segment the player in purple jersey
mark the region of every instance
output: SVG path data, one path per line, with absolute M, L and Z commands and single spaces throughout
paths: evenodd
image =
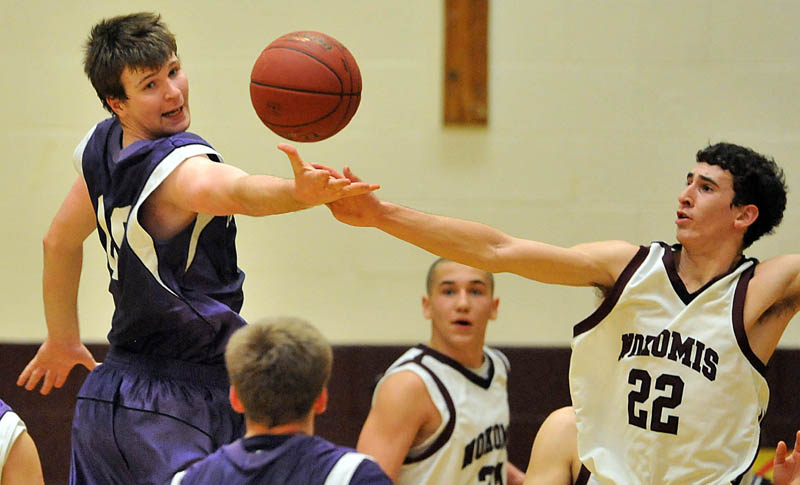
M 190 123 L 188 80 L 177 54 L 176 40 L 156 14 L 140 13 L 103 20 L 93 28 L 86 46 L 84 69 L 111 118 L 94 126 L 75 151 L 75 164 L 79 174 L 44 238 L 43 297 L 49 335 L 17 381 L 31 391 L 42 381 L 42 395 L 62 385 L 76 363 L 92 369 L 79 394 L 73 421 L 71 483 L 163 483 L 179 469 L 242 435 L 243 421 L 227 402 L 228 383 L 222 353 L 230 333 L 245 324 L 238 313 L 242 303 L 243 274 L 237 266 L 233 214 L 260 216 L 296 211 L 377 189 L 371 185 L 335 179 L 324 166 L 305 163 L 291 145 L 278 145 L 292 164 L 294 179 L 250 174 L 222 162 L 222 157 L 203 139 L 186 131 Z M 112 348 L 101 367 L 80 340 L 77 310 L 77 296 L 84 240 L 96 229 L 106 255 L 115 307 L 109 339 Z
M 36 446 L 24 423 L 8 404 L 0 400 L 0 485 L 38 485 L 44 483 L 40 459 Z
M 305 321 L 293 318 L 281 318 L 257 323 L 237 330 L 230 339 L 225 355 L 230 381 L 230 402 L 237 412 L 244 413 L 247 431 L 245 437 L 223 447 L 173 478 L 172 485 L 203 485 L 213 483 L 241 484 L 364 485 L 390 485 L 391 481 L 374 461 L 350 448 L 340 447 L 314 435 L 314 417 L 325 411 L 328 398 L 327 387 L 332 365 L 332 350 L 319 331 Z

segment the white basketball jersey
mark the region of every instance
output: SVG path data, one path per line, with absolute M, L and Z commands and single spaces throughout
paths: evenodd
M 386 372 L 381 381 L 391 374 L 402 371 L 412 371 L 422 379 L 433 402 L 441 415 L 442 423 L 438 430 L 422 444 L 411 449 L 401 468 L 396 485 L 457 485 L 464 484 L 501 485 L 506 483 L 509 412 L 507 393 L 508 360 L 499 351 L 485 347 L 484 354 L 488 362 L 488 373 L 484 378 L 450 358 L 426 346 L 420 345 L 406 351 Z
M 579 455 L 595 481 L 604 484 L 719 484 L 735 482 L 751 467 L 759 445 L 760 421 L 767 408 L 769 392 L 764 375 L 766 368 L 750 348 L 744 328 L 743 313 L 745 294 L 757 260 L 745 259 L 734 269 L 718 277 L 693 293 L 689 293 L 677 274 L 673 249 L 662 242 L 639 249 L 597 311 L 575 326 L 570 371 L 570 388 L 577 419 Z

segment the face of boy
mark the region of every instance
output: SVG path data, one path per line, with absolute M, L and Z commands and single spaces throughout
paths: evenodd
M 715 241 L 721 238 L 734 237 L 738 232 L 742 233 L 757 214 L 757 210 L 754 205 L 738 207 L 732 205 L 734 194 L 732 174 L 716 165 L 711 165 L 702 162 L 697 164 L 687 176 L 687 185 L 678 198 L 679 205 L 676 221 L 678 241 L 685 244 L 697 241 Z
M 482 348 L 488 322 L 496 318 L 499 299 L 493 297 L 493 288 L 488 274 L 481 270 L 454 262 L 446 261 L 438 264 L 434 271 L 431 288 L 431 294 L 423 297 L 423 309 L 425 317 L 432 321 L 432 346 L 442 348 L 450 348 L 471 345 Z
M 124 100 L 113 98 L 106 98 L 109 104 L 118 116 L 123 127 L 125 144 L 142 139 L 150 140 L 178 133 L 188 129 L 190 122 L 190 116 L 188 98 L 188 80 L 177 56 L 173 54 L 172 58 L 159 69 L 132 69 L 126 66 L 120 78 L 128 98 Z

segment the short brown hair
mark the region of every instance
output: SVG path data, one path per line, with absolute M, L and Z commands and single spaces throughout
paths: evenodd
M 230 380 L 243 404 L 248 419 L 269 426 L 275 426 L 301 420 L 309 414 L 314 403 L 329 380 L 332 366 L 332 349 L 321 333 L 308 322 L 298 318 L 280 317 L 261 321 L 241 328 L 232 335 L 226 347 L 225 358 Z
M 427 273 L 426 280 L 426 291 L 429 296 L 432 294 L 432 289 L 434 276 L 436 268 L 441 264 L 447 262 L 458 262 L 443 258 L 440 257 L 433 262 L 430 266 Z M 492 272 L 485 271 L 487 278 L 489 282 L 489 286 L 490 294 L 494 295 L 493 294 L 494 290 L 494 277 Z
M 93 27 L 85 46 L 84 69 L 105 109 L 115 114 L 106 101 L 106 96 L 122 100 L 128 99 L 121 81 L 122 73 L 126 67 L 134 69 L 156 69 L 164 65 L 173 54 L 177 55 L 177 44 L 174 36 L 162 21 L 160 15 L 144 12 L 103 19 Z

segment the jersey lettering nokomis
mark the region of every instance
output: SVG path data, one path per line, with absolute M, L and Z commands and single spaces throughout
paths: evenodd
M 749 469 L 757 453 L 761 421 L 770 395 L 764 375 L 765 368 L 750 348 L 744 328 L 743 313 L 745 295 L 757 261 L 743 257 L 735 267 L 690 294 L 677 274 L 675 254 L 681 248 L 656 241 L 649 247 L 641 247 L 597 310 L 575 326 L 570 371 L 570 388 L 577 419 L 579 456 L 596 482 L 606 484 L 718 484 L 734 482 Z

